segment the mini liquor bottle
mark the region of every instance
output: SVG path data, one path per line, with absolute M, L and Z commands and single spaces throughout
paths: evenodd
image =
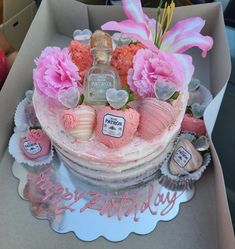
M 93 66 L 87 71 L 84 82 L 85 86 L 84 99 L 85 103 L 89 105 L 104 105 L 107 103 L 106 96 L 106 92 L 109 88 L 113 88 L 120 89 L 120 81 L 118 73 L 114 68 L 109 65 L 112 51 L 112 39 L 110 35 L 102 31 L 98 30 L 92 36 L 90 42 L 91 52 L 93 56 Z

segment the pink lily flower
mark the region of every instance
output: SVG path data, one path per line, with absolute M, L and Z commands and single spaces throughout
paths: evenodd
M 205 21 L 199 17 L 193 17 L 177 22 L 166 34 L 162 42 L 159 50 L 154 43 L 156 26 L 156 22 L 154 19 L 150 19 L 143 11 L 140 0 L 122 0 L 123 9 L 128 19 L 120 22 L 110 21 L 100 27 L 104 30 L 112 30 L 127 34 L 153 51 L 163 53 L 165 57 L 167 57 L 173 68 L 178 76 L 178 79 L 182 80 L 182 87 L 190 82 L 194 69 L 191 56 L 183 54 L 182 53 L 191 48 L 196 46 L 202 50 L 202 57 L 206 57 L 207 51 L 211 49 L 213 45 L 213 41 L 211 37 L 201 35 L 200 32 L 205 24 Z
M 133 39 L 137 40 L 147 47 L 154 50 L 156 48 L 153 41 L 155 36 L 155 29 L 156 23 L 155 19 L 151 19 L 146 15 L 144 13 L 141 4 L 140 0 L 122 0 L 122 3 L 123 9 L 128 19 L 120 22 L 111 21 L 104 24 L 100 27 L 104 30 L 112 30 L 117 31 L 130 35 Z
M 154 44 L 156 22 L 155 19 L 150 19 L 143 11 L 140 0 L 122 0 L 123 9 L 128 19 L 120 22 L 111 21 L 104 24 L 100 27 L 104 30 L 112 30 L 121 32 L 130 35 L 133 39 L 137 40 L 147 47 L 154 50 L 158 50 Z M 168 51 L 174 53 L 182 53 L 191 48 L 195 46 L 199 47 L 202 51 L 202 56 L 205 57 L 207 53 L 207 51 L 211 49 L 213 44 L 213 41 L 211 37 L 201 35 L 200 32 L 204 26 L 205 22 L 202 18 L 198 17 L 193 17 L 178 22 L 169 30 L 164 38 L 162 43 L 160 49 L 164 51 Z

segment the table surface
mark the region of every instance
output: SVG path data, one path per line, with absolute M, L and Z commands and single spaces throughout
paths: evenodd
M 7 249 L 53 249 L 57 248 L 64 249 L 80 248 L 87 249 L 93 249 L 106 248 L 110 249 L 123 248 L 134 249 L 138 248 L 145 249 L 155 248 L 162 249 L 178 248 L 191 249 L 217 249 L 216 232 L 215 195 L 214 184 L 214 171 L 212 166 L 207 170 L 202 178 L 196 185 L 195 195 L 191 201 L 181 205 L 180 212 L 176 218 L 167 222 L 160 222 L 152 233 L 148 235 L 141 235 L 131 234 L 125 241 L 116 243 L 110 242 L 103 238 L 99 238 L 93 242 L 81 242 L 72 232 L 65 234 L 59 234 L 51 230 L 47 220 L 39 220 L 32 216 L 30 210 L 28 202 L 20 198 L 17 191 L 18 181 L 13 175 L 11 169 L 13 161 L 10 155 L 6 152 L 0 163 L 0 195 L 1 199 L 0 204 L 0 248 Z

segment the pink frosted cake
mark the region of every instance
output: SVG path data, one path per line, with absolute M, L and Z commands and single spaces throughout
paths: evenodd
M 121 22 L 109 22 L 100 27 L 104 30 L 113 30 L 121 32 L 112 37 L 103 31 L 97 31 L 90 36 L 90 44 L 84 44 L 83 37 L 76 36 L 68 48 L 47 47 L 36 61 L 37 67 L 34 71 L 34 83 L 35 87 L 33 102 L 37 117 L 43 129 L 49 137 L 61 160 L 68 166 L 74 170 L 80 178 L 93 184 L 114 188 L 124 188 L 142 183 L 154 177 L 157 170 L 162 162 L 172 153 L 186 109 L 188 98 L 188 86 L 194 70 L 191 57 L 181 53 L 194 46 L 198 46 L 203 52 L 204 57 L 212 45 L 212 39 L 206 36 L 202 36 L 200 32 L 205 23 L 199 16 L 178 22 L 171 30 L 167 31 L 173 14 L 174 3 L 165 6 L 166 19 L 157 19 L 160 28 L 155 33 L 156 20 L 150 19 L 144 14 L 139 0 L 134 5 L 129 1 L 123 1 L 123 8 L 129 20 Z M 122 32 L 127 36 L 122 40 Z M 131 38 L 127 45 L 127 37 Z M 113 43 L 116 47 L 113 52 Z M 132 42 L 133 38 L 138 42 Z
M 164 127 L 163 130 L 150 140 L 146 140 L 140 136 L 138 130 L 135 134 L 131 142 L 119 148 L 109 148 L 98 140 L 94 131 L 89 141 L 83 142 L 77 142 L 69 133 L 65 132 L 59 118 L 60 114 L 64 112 L 65 108 L 52 100 L 44 96 L 39 94 L 35 90 L 34 97 L 34 105 L 37 116 L 44 130 L 48 135 L 53 143 L 60 157 L 84 179 L 93 183 L 100 182 L 101 185 L 111 184 L 113 186 L 117 184 L 123 186 L 136 184 L 142 182 L 144 178 L 148 177 L 155 173 L 161 163 L 173 149 L 174 142 L 180 129 L 181 123 L 185 112 L 188 96 L 186 89 L 181 95 L 179 99 L 172 107 L 173 115 L 176 117 Z M 161 128 L 162 122 L 154 119 L 155 124 Z M 157 101 L 156 99 L 152 98 L 152 101 Z M 41 104 L 43 102 L 43 109 Z M 148 127 L 145 128 L 147 132 Z

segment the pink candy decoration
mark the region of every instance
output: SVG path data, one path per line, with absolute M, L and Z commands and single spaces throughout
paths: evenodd
M 33 143 L 35 143 L 39 141 L 45 136 L 47 135 L 40 129 L 31 129 L 27 136 L 28 140 Z
M 165 82 L 171 84 L 173 84 L 178 91 L 183 89 L 184 83 L 180 77 L 175 70 L 177 68 L 172 66 L 170 62 L 170 58 L 166 57 L 161 51 L 155 52 L 149 49 L 140 49 L 136 54 L 134 58 L 133 64 L 133 68 L 129 69 L 127 78 L 128 84 L 131 90 L 136 94 L 141 97 L 155 97 L 154 90 L 154 84 L 157 82 Z
M 129 108 L 124 111 L 111 109 L 111 106 L 105 106 L 100 109 L 98 113 L 97 118 L 96 135 L 99 141 L 104 144 L 110 148 L 115 149 L 119 148 L 129 143 L 132 139 L 136 131 L 139 124 L 139 113 L 133 109 Z
M 31 130 L 30 130 L 27 136 L 21 138 L 20 141 L 20 147 L 22 151 L 27 158 L 31 160 L 34 160 L 44 156 L 48 155 L 51 149 L 51 143 L 49 139 L 45 133 L 40 129 L 33 129 Z
M 48 47 L 43 50 L 39 58 L 35 60 L 37 68 L 33 72 L 33 78 L 35 87 L 42 93 L 47 96 L 52 98 L 57 99 L 57 95 L 60 90 L 67 89 L 73 86 L 77 86 L 83 88 L 80 82 L 80 77 L 78 73 L 78 69 L 72 61 L 71 57 L 67 48 L 61 49 L 57 47 Z
M 206 128 L 203 120 L 199 119 L 196 118 L 188 114 L 185 114 L 184 118 L 182 122 L 181 127 L 182 131 L 188 131 L 193 132 L 199 135 L 205 135 L 206 133 Z
M 72 136 L 78 140 L 78 142 L 85 141 L 87 141 L 91 136 L 93 132 L 95 124 L 96 116 L 95 110 L 91 107 L 87 105 L 81 105 L 77 107 L 76 108 L 67 110 L 63 112 L 60 118 L 61 123 L 66 131 L 70 133 Z
M 66 130 L 73 129 L 77 126 L 78 122 L 78 120 L 77 116 L 73 110 L 74 109 L 71 109 L 64 111 L 61 116 L 60 119 L 61 123 L 65 129 Z
M 140 122 L 139 126 L 138 131 L 141 137 L 147 140 L 151 140 L 155 137 L 157 136 L 161 136 L 175 121 L 175 115 L 173 107 L 168 103 L 167 102 L 158 100 L 154 98 L 145 98 L 139 103 L 139 107 L 137 107 L 140 114 Z

